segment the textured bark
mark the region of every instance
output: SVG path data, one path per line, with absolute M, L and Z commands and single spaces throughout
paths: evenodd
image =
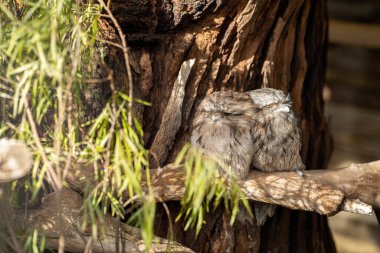
M 341 211 L 370 215 L 372 212 L 372 207 L 380 207 L 380 194 L 379 190 L 380 174 L 380 160 L 364 164 L 353 164 L 345 168 L 325 170 L 308 170 L 303 177 L 292 171 L 288 172 L 276 172 L 266 173 L 255 170 L 251 171 L 246 179 L 238 182 L 242 191 L 247 199 L 262 202 L 279 205 L 290 209 L 310 211 L 313 211 L 323 215 L 333 215 Z M 182 168 L 169 164 L 162 168 L 150 170 L 149 183 L 149 188 L 146 176 L 142 175 L 141 183 L 144 191 L 148 193 L 150 189 L 154 194 L 159 202 L 174 201 L 179 201 L 185 196 L 185 176 Z M 73 173 L 69 173 L 67 181 L 71 189 L 80 192 L 88 185 L 96 185 L 94 172 L 92 167 L 84 164 L 77 164 L 72 169 Z M 124 198 L 128 199 L 130 195 L 126 193 Z
M 60 220 L 57 202 L 58 198 L 56 193 L 52 193 L 43 198 L 42 206 L 38 209 L 28 211 L 26 217 L 24 211 L 18 209 L 13 213 L 12 217 L 18 229 L 23 230 L 26 226 L 29 230 L 36 229 L 46 236 L 46 248 L 53 250 L 58 250 L 58 243 L 60 234 L 63 233 L 65 237 L 65 250 L 71 252 L 86 252 L 87 247 L 92 246 L 92 252 L 96 253 L 106 252 L 111 253 L 115 252 L 134 253 L 140 253 L 147 252 L 140 230 L 123 223 L 109 215 L 103 216 L 104 227 L 104 231 L 99 231 L 98 238 L 93 238 L 91 230 L 91 225 L 89 224 L 82 230 L 83 220 L 80 218 L 83 217 L 83 198 L 77 193 L 69 189 L 65 189 L 61 191 L 62 197 L 62 220 Z M 193 251 L 177 243 L 162 238 L 154 237 L 152 243 L 151 248 L 149 252 L 153 253 L 166 252 L 191 253 Z M 115 237 L 120 237 L 116 241 Z
M 234 1 L 214 0 L 192 1 L 181 0 L 177 1 L 163 0 L 147 1 L 125 1 L 113 2 L 112 9 L 126 33 L 130 49 L 136 97 L 151 102 L 153 107 L 135 108 L 135 113 L 142 122 L 145 131 L 144 140 L 147 147 L 151 147 L 158 132 L 175 141 L 164 147 L 167 153 L 167 160 L 159 160 L 158 165 L 166 164 L 173 160 L 180 149 L 189 139 L 189 127 L 200 99 L 212 91 L 221 90 L 245 91 L 265 86 L 289 91 L 293 97 L 295 111 L 302 121 L 303 139 L 302 157 L 307 168 L 325 168 L 332 150 L 331 138 L 323 114 L 322 91 L 325 73 L 327 21 L 325 1 L 310 1 L 292 0 Z M 325 217 L 314 213 L 307 213 L 279 208 L 274 217 L 266 223 L 261 230 L 248 228 L 242 224 L 228 225 L 228 215 L 220 208 L 206 217 L 206 223 L 196 239 L 193 231 L 183 231 L 182 221 L 175 223 L 174 232 L 177 241 L 199 252 L 336 252 Z M 185 92 L 181 113 L 180 127 L 175 131 L 166 131 L 162 130 L 164 116 L 177 74 L 183 61 L 193 57 L 196 61 L 185 87 Z M 118 49 L 111 49 L 107 58 L 108 65 L 114 72 L 118 83 L 124 87 L 127 80 L 122 57 L 122 52 Z M 166 236 L 168 224 L 165 212 L 162 210 L 157 213 L 156 231 L 159 236 Z M 168 203 L 173 219 L 179 211 L 179 204 L 175 202 Z

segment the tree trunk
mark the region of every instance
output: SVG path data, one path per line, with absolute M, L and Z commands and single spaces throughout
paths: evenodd
M 246 91 L 262 87 L 272 87 L 292 93 L 296 113 L 301 120 L 303 133 L 302 157 L 307 168 L 325 168 L 331 153 L 332 143 L 323 114 L 322 92 L 325 74 L 327 35 L 326 1 L 279 0 L 244 1 L 208 0 L 190 1 L 182 0 L 176 1 L 162 0 L 154 1 L 113 1 L 112 9 L 127 37 L 134 80 L 134 96 L 152 103 L 151 107 L 135 106 L 135 113 L 142 122 L 145 131 L 144 140 L 146 147 L 152 151 L 151 168 L 161 166 L 172 161 L 185 143 L 189 141 L 190 128 L 195 111 L 200 101 L 205 95 L 218 90 Z M 173 222 L 180 209 L 178 201 L 168 203 L 174 228 L 174 238 L 180 243 L 191 248 L 197 252 L 335 252 L 335 247 L 325 217 L 309 212 L 291 211 L 284 208 L 278 208 L 276 213 L 261 229 L 237 223 L 230 227 L 228 215 L 222 207 L 205 217 L 205 223 L 199 235 L 195 237 L 194 230 L 184 231 L 182 222 Z M 169 101 L 177 75 L 183 61 L 194 58 L 196 62 L 186 84 L 184 98 L 175 108 L 181 113 L 167 113 L 174 108 Z M 121 50 L 111 47 L 106 62 L 113 71 L 119 87 L 126 87 L 127 77 Z M 166 237 L 169 225 L 167 215 L 163 208 L 159 208 L 156 221 L 156 235 Z

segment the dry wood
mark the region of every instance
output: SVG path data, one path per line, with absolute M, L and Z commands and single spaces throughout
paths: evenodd
M 257 171 L 252 171 L 248 179 L 240 184 L 248 199 L 281 205 L 293 209 L 307 210 L 329 215 L 341 210 L 354 212 L 358 208 L 369 208 L 356 198 L 364 200 L 368 203 L 380 207 L 379 183 L 380 179 L 380 160 L 366 164 L 356 164 L 345 168 L 334 170 L 317 170 L 307 171 L 305 179 L 293 172 L 265 173 Z M 63 204 L 64 228 L 66 240 L 65 249 L 75 252 L 82 252 L 85 248 L 88 241 L 92 240 L 93 252 L 115 252 L 115 220 L 110 217 L 105 217 L 106 231 L 100 238 L 94 240 L 89 233 L 81 230 L 81 213 L 83 200 L 76 192 L 65 189 L 62 193 Z M 57 226 L 58 214 L 54 193 L 45 198 L 41 209 L 30 212 L 25 221 L 27 227 L 37 228 L 48 235 L 47 240 L 47 248 L 57 249 L 59 234 Z M 168 166 L 164 168 L 152 170 L 152 189 L 159 198 L 165 201 L 182 199 L 184 192 L 184 179 L 181 169 Z M 142 252 L 144 245 L 138 230 L 121 223 L 120 240 L 120 248 L 123 242 L 126 252 Z M 192 252 L 180 245 L 161 238 L 156 238 L 152 248 L 154 252 L 163 252 L 168 245 L 173 252 Z M 80 171 L 87 171 L 85 178 L 83 174 L 79 176 L 83 180 L 78 181 L 71 177 L 69 184 L 78 190 L 83 189 L 84 185 L 92 176 L 90 167 L 82 166 Z M 21 215 L 17 217 L 18 221 L 24 220 Z M 366 209 L 363 213 L 369 212 Z
M 360 164 L 352 164 L 349 166 L 344 168 L 333 170 L 329 170 L 307 171 L 310 179 L 329 185 L 333 185 L 345 193 L 346 198 L 351 199 L 359 199 L 368 204 L 377 208 L 380 207 L 380 160 L 368 163 Z
M 195 62 L 195 59 L 191 59 L 183 62 L 177 78 L 174 84 L 170 98 L 162 119 L 161 125 L 157 134 L 156 135 L 152 145 L 151 146 L 150 153 L 153 154 L 155 159 L 151 159 L 154 163 L 157 159 L 158 166 L 152 166 L 155 167 L 162 166 L 164 161 L 167 159 L 168 153 L 172 146 L 176 135 L 181 125 L 182 113 L 183 102 L 185 94 L 185 86 L 189 76 L 192 68 Z
M 104 233 L 98 232 L 100 235 L 96 239 L 91 236 L 91 225 L 88 225 L 84 230 L 81 228 L 82 220 L 83 199 L 79 194 L 68 189 L 62 190 L 63 209 L 62 211 L 63 219 L 63 230 L 65 238 L 65 250 L 72 252 L 85 252 L 86 244 L 92 244 L 92 252 L 126 252 L 124 253 L 146 252 L 144 242 L 141 236 L 140 230 L 122 223 L 107 215 L 104 218 Z M 60 231 L 61 229 L 58 215 L 57 194 L 53 193 L 43 199 L 43 204 L 41 208 L 37 210 L 29 211 L 26 217 L 22 214 L 16 214 L 13 219 L 18 227 L 26 227 L 29 229 L 37 228 L 39 232 L 45 234 L 46 238 L 46 248 L 54 250 L 58 250 Z M 193 251 L 175 242 L 162 238 L 154 237 L 150 252 L 193 252 Z M 116 235 L 119 236 L 119 251 L 116 250 Z
M 369 205 L 380 207 L 380 161 L 363 164 L 354 164 L 348 167 L 334 170 L 307 170 L 305 177 L 301 177 L 297 173 L 291 172 L 281 172 L 265 173 L 253 170 L 247 179 L 240 183 L 242 189 L 248 199 L 268 203 L 280 205 L 292 209 L 314 211 L 324 215 L 332 215 L 340 211 L 344 211 L 363 214 L 371 214 L 372 209 Z M 160 200 L 165 201 L 180 200 L 184 195 L 185 190 L 184 185 L 184 175 L 181 168 L 174 168 L 169 165 L 165 167 L 151 171 L 152 188 L 155 194 Z M 70 177 L 69 183 L 72 188 L 78 190 L 84 189 L 86 183 L 90 182 L 92 175 L 92 169 L 83 167 L 80 169 L 81 173 L 75 177 Z M 142 179 L 143 186 L 146 187 L 146 182 Z
M 331 170 L 308 170 L 304 178 L 293 172 L 265 173 L 253 170 L 246 181 L 241 182 L 241 186 L 248 199 L 280 205 L 292 209 L 313 211 L 326 215 L 332 215 L 339 211 L 345 211 L 368 214 L 372 211 L 371 207 L 361 201 L 380 207 L 380 160 L 365 164 L 354 164 L 346 168 Z M 126 252 L 143 252 L 144 245 L 138 229 L 123 224 L 115 225 L 115 220 L 111 217 L 105 216 L 105 232 L 97 239 L 93 239 L 88 231 L 90 227 L 84 231 L 80 227 L 83 200 L 78 193 L 71 190 L 63 190 L 62 195 L 63 202 L 64 227 L 66 242 L 65 249 L 75 252 L 82 252 L 90 240 L 94 252 L 115 252 L 115 229 L 120 228 L 120 247 L 125 248 Z M 163 201 L 180 200 L 184 194 L 184 175 L 181 169 L 169 166 L 151 171 L 152 189 L 158 198 Z M 42 209 L 30 212 L 25 221 L 27 227 L 38 228 L 47 234 L 47 249 L 57 249 L 59 232 L 57 225 L 57 207 L 54 193 L 44 199 Z M 69 177 L 69 185 L 76 190 L 82 189 L 92 178 L 92 167 L 81 164 L 79 175 Z M 155 238 L 152 248 L 152 252 L 163 252 L 169 247 L 172 252 L 193 252 L 181 245 L 161 238 Z M 16 220 L 19 222 L 25 220 L 19 214 Z M 143 178 L 142 183 L 146 189 L 146 183 Z
M 305 179 L 294 172 L 265 173 L 257 171 L 252 171 L 247 180 L 241 183 L 242 189 L 248 199 L 279 205 L 292 209 L 314 211 L 326 215 L 332 215 L 339 211 L 345 211 L 364 214 L 371 214 L 372 210 L 368 205 L 380 206 L 380 161 L 367 164 L 357 164 L 346 168 L 335 170 L 317 170 L 307 171 Z M 184 193 L 183 180 L 183 175 L 181 170 L 170 168 L 156 170 L 152 172 L 152 183 L 155 194 L 165 201 L 172 200 L 180 200 Z

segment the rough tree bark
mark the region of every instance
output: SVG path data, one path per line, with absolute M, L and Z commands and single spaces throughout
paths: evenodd
M 117 1 L 112 3 L 111 7 L 127 36 L 133 73 L 135 96 L 152 103 L 153 107 L 135 108 L 135 112 L 143 124 L 145 133 L 144 140 L 147 147 L 154 151 L 161 150 L 157 160 L 154 153 L 151 160 L 155 166 L 161 166 L 172 161 L 180 149 L 189 139 L 189 127 L 200 99 L 207 94 L 217 90 L 227 90 L 244 91 L 266 86 L 290 92 L 293 97 L 295 111 L 302 121 L 303 137 L 302 156 L 307 168 L 325 168 L 331 153 L 332 144 L 326 120 L 324 119 L 322 93 L 325 72 L 327 19 L 325 1 L 279 0 L 240 0 L 232 1 L 220 0 L 178 1 L 162 0 L 154 1 Z M 250 230 L 237 223 L 231 228 L 228 223 L 228 217 L 222 207 L 206 218 L 206 223 L 196 239 L 193 231 L 183 231 L 183 223 L 177 222 L 174 226 L 175 240 L 197 252 L 282 252 L 335 252 L 334 244 L 325 217 L 314 213 L 301 212 L 278 208 L 274 217 L 267 222 L 261 230 Z M 184 90 L 185 94 L 181 105 L 176 108 L 182 112 L 168 121 L 166 117 L 173 106 L 169 101 L 173 86 L 182 62 L 194 58 L 196 61 Z M 120 87 L 126 87 L 127 78 L 122 53 L 117 47 L 109 50 L 107 61 L 108 67 L 112 69 Z M 167 233 L 168 221 L 165 212 L 161 210 L 157 213 L 156 232 L 158 236 L 165 237 Z M 173 220 L 179 210 L 179 203 L 168 203 Z M 158 133 L 165 136 L 157 141 Z

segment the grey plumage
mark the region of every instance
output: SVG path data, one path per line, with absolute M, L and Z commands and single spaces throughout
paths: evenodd
M 291 103 L 290 96 L 286 96 L 282 91 L 269 88 L 265 88 L 247 92 L 251 97 L 255 107 L 260 108 L 255 119 L 254 125 L 252 128 L 252 139 L 256 148 L 252 163 L 253 167 L 266 172 L 277 171 L 303 170 L 304 166 L 300 155 L 301 143 L 301 135 L 298 120 L 295 115 Z
M 243 93 L 228 91 L 214 92 L 203 99 L 198 108 L 193 123 L 191 137 L 192 146 L 204 149 L 205 151 L 218 156 L 231 168 L 238 179 L 245 179 L 252 167 L 265 172 L 276 171 L 286 171 L 295 170 L 302 171 L 304 167 L 299 153 L 301 146 L 301 136 L 298 121 L 293 111 L 290 97 L 285 95 L 282 91 L 269 88 L 264 88 Z M 266 216 L 261 210 L 268 209 L 265 213 L 273 214 L 274 208 L 260 208 L 255 211 L 257 221 L 260 225 L 265 221 Z
M 193 123 L 193 128 L 191 138 L 191 142 L 192 146 L 201 148 L 210 153 L 218 156 L 224 160 L 225 164 L 229 165 L 233 168 L 235 173 L 238 178 L 245 178 L 248 174 L 249 169 L 251 164 L 254 152 L 254 144 L 251 137 L 252 113 L 254 109 L 249 94 L 225 91 L 227 92 L 215 92 L 205 98 L 201 103 L 199 107 Z

